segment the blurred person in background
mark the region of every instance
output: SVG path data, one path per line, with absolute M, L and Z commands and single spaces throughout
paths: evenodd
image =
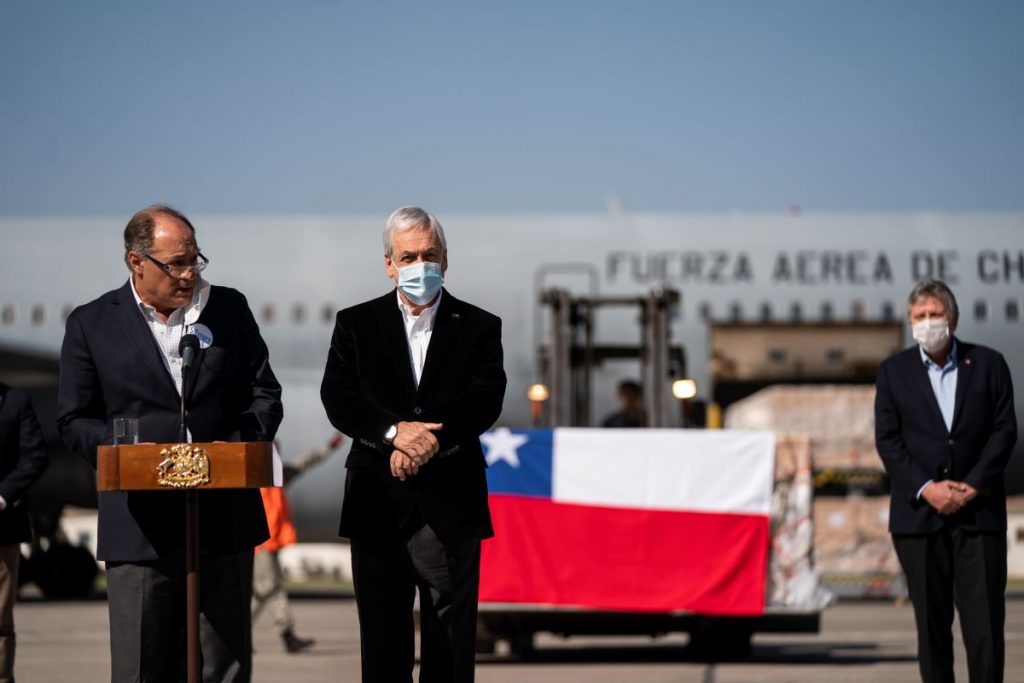
M 326 445 L 311 451 L 298 460 L 283 465 L 283 486 L 260 488 L 271 538 L 255 549 L 253 575 L 252 619 L 254 626 L 263 609 L 268 609 L 287 652 L 292 654 L 301 652 L 315 644 L 315 639 L 298 637 L 294 631 L 295 623 L 284 585 L 284 574 L 279 555 L 282 549 L 297 542 L 297 537 L 284 487 L 305 471 L 322 462 L 343 444 L 344 437 L 337 432 Z
M 609 415 L 602 422 L 602 427 L 611 428 L 637 428 L 646 426 L 646 416 L 642 403 L 642 387 L 639 382 L 627 379 L 620 382 L 617 389 L 617 396 L 621 409 Z
M 30 542 L 32 538 L 29 516 L 25 507 L 20 504 L 25 493 L 42 474 L 48 465 L 48 457 L 40 426 L 28 394 L 0 383 L 0 683 L 12 683 L 16 643 L 13 611 L 18 589 L 18 573 L 20 558 L 20 544 Z

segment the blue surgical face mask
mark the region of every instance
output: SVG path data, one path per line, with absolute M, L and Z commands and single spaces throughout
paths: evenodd
M 398 275 L 398 287 L 409 300 L 418 305 L 423 305 L 429 303 L 439 291 L 444 280 L 441 265 L 433 262 L 420 262 L 397 269 Z

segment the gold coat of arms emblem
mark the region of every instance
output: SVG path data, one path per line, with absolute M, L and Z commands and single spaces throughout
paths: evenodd
M 206 451 L 201 448 L 187 444 L 177 444 L 170 448 L 163 449 L 160 454 L 164 459 L 157 465 L 158 477 L 158 485 L 176 488 L 194 488 L 210 483 L 210 460 Z

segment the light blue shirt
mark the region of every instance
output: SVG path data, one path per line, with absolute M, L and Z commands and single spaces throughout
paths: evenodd
M 954 410 L 957 381 L 957 344 L 954 340 L 945 364 L 941 367 L 933 361 L 926 353 L 923 348 L 919 348 L 922 360 L 927 370 L 932 389 L 948 431 L 951 431 Z
M 919 346 L 921 357 L 927 371 L 932 390 L 940 409 L 947 431 L 951 431 L 954 410 L 957 381 L 957 345 L 954 339 L 945 365 L 941 367 L 932 360 L 923 349 Z M 919 499 L 924 490 L 933 480 L 929 480 L 916 492 Z

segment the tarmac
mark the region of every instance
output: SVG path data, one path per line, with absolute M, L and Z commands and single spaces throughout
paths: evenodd
M 477 680 L 483 683 L 516 682 L 544 683 L 601 682 L 643 683 L 822 682 L 864 681 L 901 683 L 918 681 L 913 616 L 909 605 L 880 602 L 842 602 L 824 611 L 820 634 L 757 634 L 749 659 L 716 663 L 697 660 L 687 649 L 685 633 L 653 639 L 646 637 L 595 637 L 563 639 L 554 635 L 538 634 L 534 653 L 525 658 L 489 654 L 478 659 Z M 16 674 L 19 681 L 42 683 L 108 681 L 110 657 L 106 603 L 102 600 L 63 602 L 28 599 L 16 607 L 17 647 Z M 268 617 L 255 624 L 254 682 L 294 683 L 359 681 L 359 639 L 354 600 L 335 596 L 295 598 L 292 602 L 299 635 L 316 638 L 316 645 L 301 654 L 287 655 Z M 1006 635 L 1007 655 L 1006 682 L 1024 681 L 1024 599 L 1015 596 L 1008 601 Z M 957 635 L 957 680 L 967 681 L 962 643 Z

